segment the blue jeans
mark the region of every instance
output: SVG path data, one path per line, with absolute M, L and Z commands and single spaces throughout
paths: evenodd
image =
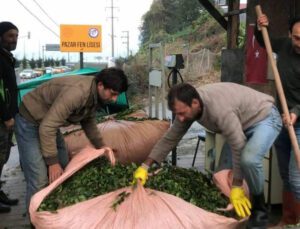
M 290 191 L 294 193 L 295 197 L 299 202 L 300 200 L 300 172 L 297 166 L 297 165 L 289 136 L 287 128 L 283 128 L 280 134 L 275 143 L 275 147 L 276 149 L 278 162 L 279 170 L 283 183 L 283 190 L 286 191 Z M 298 121 L 294 126 L 295 131 L 298 142 L 299 145 L 300 143 L 300 121 Z
M 263 161 L 266 154 L 267 154 L 281 130 L 282 126 L 282 122 L 281 117 L 276 107 L 273 106 L 272 110 L 266 118 L 256 123 L 244 131 L 245 135 L 247 139 L 247 142 L 241 153 L 241 160 L 240 165 L 246 181 L 249 187 L 249 190 L 252 195 L 258 195 L 263 193 L 264 187 L 264 180 Z
M 15 117 L 15 130 L 16 138 L 18 146 L 19 153 L 21 166 L 23 170 L 26 182 L 26 206 L 28 211 L 31 197 L 37 192 L 43 188 L 48 185 L 48 169 L 43 157 L 40 147 L 39 134 L 39 125 L 34 124 L 30 122 L 25 119 L 19 114 Z M 69 160 L 67 151 L 66 150 L 64 140 L 60 132 L 58 130 L 56 141 L 57 144 L 58 160 L 63 169 L 67 165 Z

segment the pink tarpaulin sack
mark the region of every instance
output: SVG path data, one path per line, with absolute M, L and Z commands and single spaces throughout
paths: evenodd
M 105 145 L 115 150 L 115 156 L 118 161 L 123 164 L 132 163 L 130 162 L 140 163 L 144 161 L 147 157 L 155 144 L 162 136 L 166 132 L 170 125 L 168 121 L 155 120 L 135 121 L 110 120 L 105 122 L 104 122 L 97 125 L 100 132 L 101 132 L 103 139 Z M 64 137 L 66 144 L 68 152 L 73 154 L 78 152 L 86 146 L 91 146 L 91 144 L 82 130 L 68 134 Z
M 221 190 L 222 193 L 228 197 L 230 196 L 230 193 L 232 185 L 233 177 L 233 173 L 231 169 L 225 169 L 215 173 L 213 176 L 213 181 L 217 187 Z M 243 186 L 242 186 L 247 196 L 249 196 L 249 190 L 247 184 L 244 179 L 243 184 Z
M 228 197 L 230 196 L 230 192 L 232 187 L 233 175 L 232 169 L 225 169 L 215 173 L 213 176 L 213 180 L 214 184 L 218 187 L 223 194 Z M 249 196 L 249 191 L 248 186 L 245 180 L 243 180 L 243 186 L 242 186 L 245 192 L 246 196 L 250 197 Z M 234 209 L 232 204 L 230 202 L 225 209 L 223 209 L 221 210 L 228 211 L 233 211 Z
M 172 195 L 149 189 L 145 189 L 139 184 L 135 190 L 131 187 L 123 188 L 74 205 L 59 209 L 54 213 L 45 211 L 37 212 L 38 207 L 45 198 L 48 195 L 57 187 L 81 168 L 99 156 L 108 155 L 113 162 L 112 150 L 97 150 L 90 148 L 86 148 L 76 155 L 69 164 L 61 177 L 47 187 L 34 195 L 31 200 L 30 207 L 30 214 L 31 220 L 37 229 L 65 229 L 69 228 L 76 229 L 94 229 L 98 228 L 121 229 L 156 229 L 160 228 L 167 229 L 193 228 L 206 229 L 224 229 L 239 228 L 243 224 L 232 218 L 229 218 L 208 212 Z M 125 192 L 129 194 L 115 209 L 112 206 L 121 193 Z

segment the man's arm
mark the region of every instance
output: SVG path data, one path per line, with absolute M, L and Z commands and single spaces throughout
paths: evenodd
M 83 120 L 81 122 L 82 129 L 83 129 L 87 137 L 97 150 L 98 149 L 99 149 L 104 146 L 104 145 L 101 134 L 98 129 L 97 126 L 95 114 L 91 114 L 90 116 Z
M 261 31 L 259 28 L 262 27 L 268 27 L 269 23 L 269 21 L 268 17 L 264 14 L 261 15 L 261 16 L 257 18 L 257 22 L 255 28 L 254 34 L 257 41 L 261 47 L 265 47 L 265 45 Z M 283 43 L 283 41 L 287 38 L 277 38 L 277 39 L 270 37 L 270 44 L 271 42 L 272 49 L 276 54 L 282 45 Z
M 227 114 L 226 114 L 224 118 L 217 120 L 217 124 L 222 133 L 221 133 L 230 147 L 232 151 L 233 165 L 233 176 L 234 180 L 233 184 L 236 185 L 241 185 L 243 177 L 240 166 L 240 159 L 241 151 L 244 147 L 246 143 L 246 137 L 243 130 L 242 125 L 239 118 L 237 117 L 235 113 L 231 111 Z
M 159 163 L 165 159 L 165 158 L 168 154 L 178 143 L 190 127 L 192 125 L 193 121 L 184 122 L 180 122 L 176 117 L 171 127 L 165 134 L 158 142 L 154 147 L 149 155 L 149 159 L 150 158 L 158 163 Z
M 194 121 L 185 122 L 181 122 L 177 119 L 175 117 L 175 120 L 172 126 L 162 138 L 158 142 L 154 147 L 151 152 L 147 159 L 142 163 L 142 165 L 137 168 L 133 175 L 133 184 L 135 184 L 140 180 L 143 185 L 145 184 L 147 179 L 148 179 L 148 170 L 151 165 L 156 162 L 156 163 L 160 163 L 167 155 L 178 143 L 183 136 L 187 131 L 193 122 Z
M 40 124 L 39 128 L 39 132 L 41 147 L 41 151 L 45 160 L 47 165 L 54 164 L 58 162 L 57 155 L 57 148 L 56 139 L 57 131 L 59 131 L 59 128 L 64 125 L 69 117 L 75 110 L 80 108 L 84 106 L 84 100 L 82 94 L 83 92 L 78 89 L 70 88 L 72 89 L 66 90 L 59 94 Z
M 297 105 L 293 107 L 294 108 L 290 110 L 289 117 L 289 123 L 288 120 L 285 114 L 282 114 L 282 120 L 285 127 L 287 127 L 291 125 L 295 125 L 296 121 L 297 122 L 299 115 L 299 111 L 300 105 Z
M 9 125 L 13 118 L 9 110 L 8 111 L 8 106 L 5 100 L 6 93 L 7 93 L 5 88 L 4 86 L 4 82 L 2 77 L 3 73 L 2 72 L 0 68 L 0 119 L 4 121 L 4 122 L 8 122 Z
M 246 143 L 246 137 L 243 130 L 242 125 L 239 119 L 234 112 L 231 112 L 226 115 L 224 119 L 218 121 L 218 127 L 222 130 L 222 134 L 225 138 L 227 142 L 230 146 L 232 151 L 233 163 L 233 179 L 232 186 L 230 194 L 230 200 L 237 214 L 241 217 L 245 217 L 250 215 L 251 204 L 249 200 L 245 194 L 242 188 L 243 175 L 241 171 L 240 164 L 240 160 L 241 152 L 244 147 Z
M 298 104 L 294 106 L 290 111 L 290 113 L 296 114 L 294 115 L 298 118 L 300 114 L 300 105 Z

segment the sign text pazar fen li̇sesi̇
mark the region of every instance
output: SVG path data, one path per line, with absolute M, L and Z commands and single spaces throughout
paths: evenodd
M 86 48 L 91 47 L 95 47 L 93 48 L 97 47 L 96 48 L 101 46 L 100 42 L 62 42 L 62 47 L 79 47 L 83 48 L 88 47 Z

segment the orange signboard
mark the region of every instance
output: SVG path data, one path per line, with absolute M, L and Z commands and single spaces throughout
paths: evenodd
M 60 25 L 60 51 L 63 52 L 101 52 L 102 50 L 102 34 L 101 25 Z

